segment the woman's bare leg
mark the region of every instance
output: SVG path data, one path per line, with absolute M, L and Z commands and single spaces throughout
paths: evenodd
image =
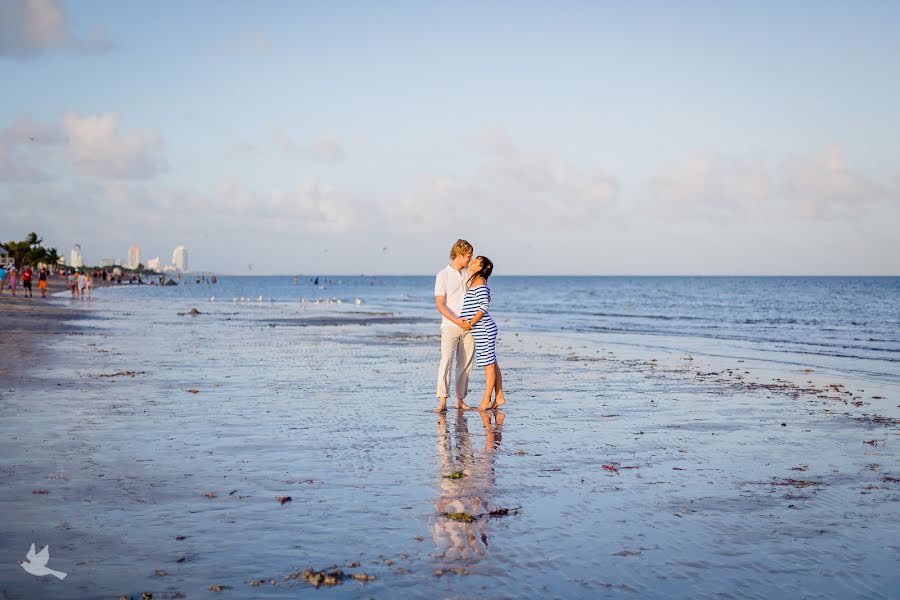
M 495 374 L 495 400 L 493 406 L 495 408 L 502 406 L 506 402 L 502 386 L 502 374 L 498 362 L 494 362 Z
M 491 398 L 495 383 L 495 375 L 494 364 L 485 367 L 485 374 L 486 382 L 484 395 L 480 404 L 477 409 L 481 411 L 488 410 L 491 406 Z

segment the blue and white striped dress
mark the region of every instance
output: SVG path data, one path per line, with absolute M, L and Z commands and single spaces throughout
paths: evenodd
M 471 320 L 479 310 L 485 313 L 470 330 L 475 340 L 475 364 L 479 367 L 484 367 L 496 363 L 495 347 L 498 328 L 488 311 L 488 307 L 490 303 L 490 290 L 486 284 L 470 288 L 466 293 L 459 317 L 465 320 Z

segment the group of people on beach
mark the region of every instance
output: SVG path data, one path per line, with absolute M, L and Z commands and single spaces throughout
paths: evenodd
M 67 274 L 67 280 L 72 298 L 90 299 L 93 285 L 93 278 L 90 272 L 82 273 L 76 270 Z
M 2 295 L 4 288 L 8 287 L 10 289 L 12 296 L 16 296 L 19 283 L 21 282 L 23 289 L 24 296 L 28 298 L 33 297 L 33 281 L 35 277 L 35 273 L 31 267 L 26 265 L 20 274 L 15 266 L 11 266 L 5 267 L 0 264 L 0 295 Z M 38 286 L 42 298 L 46 297 L 47 282 L 49 275 L 47 269 L 42 267 L 37 274 Z
M 485 369 L 485 389 L 478 410 L 483 411 L 499 408 L 506 402 L 502 386 L 502 375 L 496 356 L 496 343 L 498 328 L 488 309 L 491 302 L 491 292 L 487 282 L 493 271 L 493 262 L 485 256 L 476 256 L 473 260 L 474 248 L 468 241 L 459 238 L 450 250 L 450 263 L 435 276 L 435 306 L 442 316 L 440 361 L 437 378 L 437 392 L 438 404 L 433 412 L 442 413 L 446 411 L 450 387 L 452 366 L 454 359 L 456 363 L 455 405 L 457 409 L 468 410 L 472 408 L 465 402 L 471 370 L 474 364 Z
M 72 298 L 90 299 L 94 281 L 92 273 L 71 269 L 66 273 L 61 270 L 55 273 L 42 266 L 35 272 L 31 266 L 26 265 L 20 271 L 14 265 L 0 266 L 0 296 L 6 288 L 11 291 L 12 296 L 16 296 L 19 285 L 22 285 L 24 298 L 33 298 L 33 283 L 35 279 L 42 298 L 46 298 L 48 282 L 51 276 L 61 277 L 66 276 Z

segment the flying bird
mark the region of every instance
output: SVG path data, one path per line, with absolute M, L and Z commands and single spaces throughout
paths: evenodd
M 45 546 L 40 553 L 35 553 L 35 546 L 33 542 L 30 549 L 26 556 L 26 561 L 20 561 L 21 567 L 31 574 L 38 576 L 53 575 L 62 581 L 67 575 L 67 573 L 53 570 L 46 567 L 46 565 L 49 560 L 49 545 Z

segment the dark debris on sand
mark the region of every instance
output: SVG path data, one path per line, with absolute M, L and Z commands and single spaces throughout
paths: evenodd
M 377 579 L 375 575 L 363 572 L 353 573 L 346 573 L 335 565 L 322 570 L 317 570 L 311 567 L 307 568 L 301 572 L 294 573 L 284 576 L 284 579 L 288 581 L 299 581 L 304 580 L 318 589 L 322 585 L 329 587 L 335 586 L 348 579 L 352 579 L 363 583 Z M 254 580 L 250 582 L 254 587 L 258 587 L 264 580 Z M 272 585 L 276 585 L 275 580 L 271 580 Z M 354 565 L 359 566 L 359 561 L 354 563 Z
M 138 375 L 145 375 L 149 373 L 146 371 L 141 371 L 121 370 L 116 372 L 107 374 L 103 373 L 99 374 L 95 377 L 100 378 L 108 378 L 125 377 L 125 376 L 133 378 Z

